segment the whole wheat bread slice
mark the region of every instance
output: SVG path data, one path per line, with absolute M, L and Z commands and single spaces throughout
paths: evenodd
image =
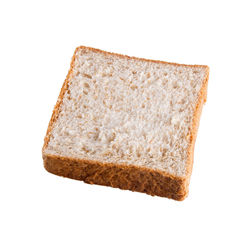
M 193 161 L 194 148 L 202 107 L 206 100 L 209 67 L 200 65 L 186 65 L 149 60 L 121 55 L 82 46 L 76 49 L 72 60 L 70 69 L 62 88 L 51 118 L 45 138 L 42 152 L 45 168 L 51 173 L 62 176 L 85 181 L 86 183 L 103 185 L 181 200 L 187 196 Z

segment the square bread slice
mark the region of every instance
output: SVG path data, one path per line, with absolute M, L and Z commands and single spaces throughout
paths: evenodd
M 206 100 L 209 66 L 195 65 L 186 65 L 149 60 L 121 55 L 87 47 L 80 46 L 75 51 L 69 72 L 60 93 L 49 124 L 42 152 L 45 167 L 47 171 L 57 175 L 85 181 L 86 183 L 110 186 L 179 200 L 183 200 L 187 196 L 193 161 L 194 146 L 202 108 Z

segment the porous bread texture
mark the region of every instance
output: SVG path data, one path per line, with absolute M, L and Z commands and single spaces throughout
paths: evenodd
M 187 175 L 188 158 L 190 143 L 190 136 L 194 114 L 201 88 L 207 73 L 207 68 L 202 66 L 198 67 L 155 62 L 120 56 L 115 54 L 104 53 L 84 47 L 76 51 L 73 68 L 69 80 L 67 92 L 64 94 L 60 109 L 59 115 L 53 125 L 48 143 L 44 150 L 44 154 L 90 160 L 106 163 L 133 165 L 159 170 L 174 176 L 183 177 Z

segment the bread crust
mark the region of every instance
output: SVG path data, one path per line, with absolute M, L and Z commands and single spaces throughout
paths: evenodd
M 49 172 L 57 175 L 83 181 L 90 184 L 95 184 L 109 186 L 122 189 L 140 192 L 152 195 L 170 198 L 180 201 L 185 199 L 188 194 L 188 189 L 190 178 L 192 171 L 194 152 L 194 147 L 198 129 L 203 104 L 206 102 L 207 94 L 207 88 L 209 72 L 208 66 L 202 65 L 189 65 L 165 62 L 133 57 L 104 51 L 98 49 L 82 46 L 76 47 L 76 49 L 72 58 L 70 69 L 62 87 L 51 117 L 46 134 L 42 151 L 43 160 L 45 169 Z M 84 159 L 80 159 L 46 154 L 45 150 L 48 145 L 53 125 L 56 121 L 60 113 L 60 107 L 62 103 L 64 95 L 68 89 L 75 62 L 76 54 L 80 49 L 87 49 L 95 52 L 118 56 L 123 58 L 140 60 L 179 66 L 198 67 L 206 67 L 206 75 L 203 82 L 195 109 L 191 128 L 189 134 L 189 140 L 188 157 L 186 165 L 187 172 L 184 177 L 173 176 L 160 170 L 156 170 L 145 167 L 122 164 L 106 163 Z

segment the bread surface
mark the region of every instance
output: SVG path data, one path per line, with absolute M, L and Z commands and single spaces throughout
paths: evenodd
M 193 150 L 203 103 L 206 101 L 207 86 L 209 70 L 207 66 L 191 65 L 184 65 L 136 58 L 110 53 L 95 49 L 82 46 L 77 48 L 72 59 L 70 70 L 62 88 L 50 122 L 45 139 L 43 150 L 44 167 L 50 172 L 62 176 L 84 181 L 88 183 L 104 185 L 171 198 L 182 201 L 188 194 L 188 188 L 193 162 Z

